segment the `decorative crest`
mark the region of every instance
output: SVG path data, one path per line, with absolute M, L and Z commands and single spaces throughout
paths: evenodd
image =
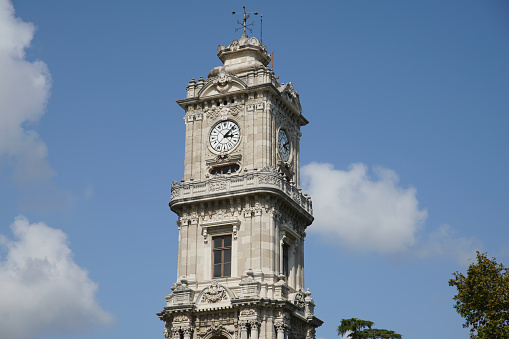
M 245 6 L 243 6 L 243 13 L 232 12 L 233 15 L 238 14 L 243 14 L 243 22 L 240 22 L 240 20 L 237 20 L 237 23 L 242 26 L 243 30 L 243 36 L 246 36 L 247 38 L 246 29 L 250 31 L 252 34 L 252 29 L 247 26 L 253 26 L 254 24 L 254 22 L 247 24 L 247 20 L 248 20 L 251 14 L 258 15 L 258 12 L 246 12 L 245 10 Z M 235 29 L 236 32 L 242 28 L 240 27 Z

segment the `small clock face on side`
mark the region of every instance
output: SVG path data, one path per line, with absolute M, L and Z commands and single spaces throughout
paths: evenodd
M 218 123 L 213 127 L 210 133 L 209 137 L 209 141 L 211 146 L 215 151 L 220 152 L 228 152 L 232 150 L 238 143 L 240 139 L 240 129 L 238 125 L 234 122 L 230 120 L 226 120 Z
M 279 153 L 281 157 L 284 161 L 288 161 L 290 156 L 290 143 L 288 139 L 288 137 L 286 133 L 283 129 L 280 129 L 278 133 L 278 147 Z

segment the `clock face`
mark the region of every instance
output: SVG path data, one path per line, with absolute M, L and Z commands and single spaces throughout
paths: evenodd
M 290 156 L 290 145 L 286 132 L 282 129 L 280 129 L 278 133 L 278 149 L 281 157 L 284 161 L 288 161 Z
M 209 140 L 210 144 L 215 151 L 220 152 L 228 152 L 234 148 L 238 143 L 240 139 L 240 130 L 238 125 L 234 122 L 229 120 L 225 120 L 218 123 L 213 127 L 210 133 Z

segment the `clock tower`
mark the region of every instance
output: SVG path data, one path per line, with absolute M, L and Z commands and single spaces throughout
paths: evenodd
M 218 45 L 217 54 L 223 65 L 211 69 L 207 78 L 192 79 L 186 87 L 187 97 L 176 102 L 185 110 L 184 120 L 186 131 L 185 145 L 184 176 L 181 182 L 172 182 L 170 207 L 178 216 L 178 264 L 177 279 L 166 298 L 166 306 L 157 316 L 166 323 L 164 337 L 175 339 L 308 339 L 315 338 L 315 330 L 323 322 L 314 316 L 314 302 L 304 283 L 304 246 L 305 230 L 313 222 L 311 197 L 301 191 L 299 146 L 302 127 L 308 123 L 302 114 L 298 91 L 294 90 L 292 83 L 281 84 L 268 66 L 271 58 L 266 49 L 256 38 L 245 35 L 228 46 Z

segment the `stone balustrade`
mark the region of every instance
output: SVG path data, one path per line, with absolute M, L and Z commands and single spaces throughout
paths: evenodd
M 311 197 L 306 194 L 302 194 L 302 189 L 297 187 L 292 183 L 287 181 L 282 174 L 275 171 L 261 171 L 246 172 L 242 174 L 230 174 L 216 175 L 204 181 L 194 181 L 192 180 L 181 183 L 174 181 L 171 188 L 171 199 L 170 206 L 189 199 L 197 200 L 201 198 L 214 197 L 226 193 L 231 197 L 236 195 L 254 191 L 266 191 L 282 194 L 302 208 L 303 210 L 312 215 L 312 204 Z

